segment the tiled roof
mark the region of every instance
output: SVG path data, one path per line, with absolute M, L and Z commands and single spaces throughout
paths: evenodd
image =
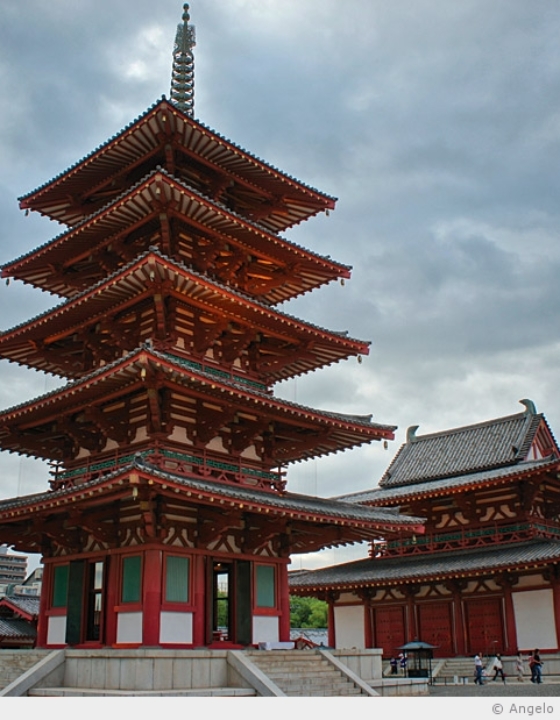
M 0 642 L 7 639 L 10 640 L 22 640 L 31 641 L 35 639 L 36 635 L 36 629 L 28 622 L 24 620 L 0 618 Z
M 371 415 L 363 416 L 350 415 L 313 409 L 273 396 L 259 388 L 246 384 L 241 377 L 219 377 L 209 369 L 193 367 L 180 359 L 154 350 L 146 345 L 78 380 L 71 382 L 44 395 L 1 412 L 0 444 L 3 448 L 40 457 L 50 458 L 50 448 L 46 446 L 43 455 L 38 455 L 36 449 L 26 448 L 21 437 L 16 438 L 9 425 L 31 413 L 37 425 L 41 423 L 44 415 L 52 412 L 61 413 L 71 404 L 89 402 L 94 403 L 99 397 L 99 390 L 126 393 L 130 384 L 138 377 L 138 372 L 149 365 L 173 377 L 174 381 L 185 384 L 198 383 L 205 393 L 218 397 L 243 396 L 247 404 L 261 409 L 265 405 L 282 422 L 291 427 L 304 418 L 330 430 L 313 445 L 287 447 L 280 461 L 291 462 L 334 452 L 383 438 L 392 439 L 395 427 L 373 423 Z
M 19 612 L 26 615 L 33 616 L 37 616 L 39 612 L 40 599 L 39 596 L 14 595 L 2 598 L 0 605 L 11 608 L 15 613 Z
M 528 542 L 474 550 L 462 549 L 456 552 L 373 559 L 369 558 L 305 573 L 301 572 L 290 577 L 290 585 L 293 590 L 301 591 L 307 588 L 342 588 L 354 585 L 360 586 L 390 584 L 400 582 L 421 581 L 436 578 L 453 577 L 461 573 L 480 574 L 514 568 L 517 565 L 541 565 L 560 560 L 560 540 L 537 540 Z
M 351 270 L 350 266 L 335 262 L 328 256 L 324 256 L 309 250 L 274 233 L 267 227 L 238 213 L 219 202 L 210 198 L 187 184 L 179 178 L 174 176 L 162 167 L 156 167 L 119 195 L 91 214 L 86 216 L 70 228 L 61 232 L 51 240 L 3 265 L 2 268 L 8 275 L 11 267 L 33 259 L 39 254 L 44 254 L 59 245 L 69 242 L 75 241 L 76 236 L 88 229 L 94 220 L 103 220 L 106 215 L 121 205 L 141 188 L 155 179 L 163 177 L 179 189 L 189 193 L 193 198 L 214 208 L 222 215 L 226 214 L 240 225 L 252 228 L 255 233 L 259 233 L 272 242 L 281 245 L 299 256 L 314 260 L 315 262 L 335 266 L 342 272 Z
M 269 371 L 272 380 L 283 379 L 299 372 L 304 372 L 355 354 L 368 352 L 369 342 L 355 339 L 345 333 L 335 332 L 307 322 L 274 308 L 234 288 L 225 288 L 216 281 L 195 271 L 181 262 L 173 260 L 155 248 L 151 248 L 112 274 L 83 291 L 31 319 L 0 333 L 0 356 L 59 375 L 70 376 L 67 366 L 61 367 L 41 353 L 23 356 L 21 344 L 42 339 L 46 334 L 63 333 L 71 335 L 83 320 L 85 313 L 89 323 L 95 323 L 101 314 L 105 316 L 121 303 L 128 302 L 139 293 L 138 285 L 145 277 L 157 271 L 159 280 L 181 288 L 181 294 L 186 301 L 204 292 L 206 304 L 217 307 L 224 292 L 235 301 L 236 307 L 246 313 L 263 327 L 290 326 L 296 330 L 312 337 L 315 344 L 311 353 L 303 354 L 285 366 Z M 78 365 L 71 377 L 79 376 L 81 369 Z
M 543 415 L 529 411 L 477 424 L 417 437 L 410 430 L 408 441 L 402 446 L 379 483 L 380 487 L 385 488 L 421 483 L 425 481 L 452 477 L 514 465 L 526 459 L 533 440 L 540 424 L 544 419 Z
M 411 496 L 418 497 L 424 494 L 429 495 L 440 491 L 459 492 L 462 488 L 509 480 L 518 476 L 525 476 L 551 468 L 559 464 L 559 459 L 555 457 L 539 460 L 522 462 L 516 465 L 451 477 L 394 487 L 390 486 L 380 487 L 365 491 L 339 496 L 335 499 L 353 503 L 376 504 L 382 504 L 386 502 L 402 502 Z
M 269 508 L 271 518 L 275 513 L 284 516 L 287 512 L 308 521 L 338 525 L 363 530 L 364 540 L 381 530 L 387 532 L 405 529 L 411 532 L 418 531 L 424 519 L 400 514 L 396 510 L 381 508 L 373 508 L 317 497 L 287 492 L 279 493 L 253 487 L 206 479 L 160 470 L 139 455 L 133 462 L 112 472 L 77 486 L 0 501 L 0 517 L 2 522 L 33 510 L 40 505 L 42 511 L 51 511 L 58 508 L 59 512 L 65 512 L 67 504 L 75 505 L 76 496 L 83 497 L 88 491 L 107 486 L 134 472 L 139 472 L 165 487 L 173 485 L 184 490 L 186 497 L 195 493 L 200 501 L 212 498 L 223 498 L 244 507 L 248 511 L 257 508 Z

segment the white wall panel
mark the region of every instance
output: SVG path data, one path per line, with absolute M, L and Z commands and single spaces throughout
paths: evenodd
M 335 647 L 338 649 L 348 649 L 352 648 L 361 649 L 365 649 L 364 610 L 363 604 L 354 606 L 335 606 L 334 610 L 335 630 Z
M 518 592 L 512 593 L 516 625 L 518 647 L 527 650 L 536 648 L 543 649 L 556 649 L 556 635 L 553 604 L 553 589 L 544 589 L 534 591 Z
M 160 624 L 160 644 L 176 643 L 185 644 L 192 644 L 193 638 L 193 617 L 192 613 L 171 612 L 165 611 L 161 613 Z
M 117 621 L 117 643 L 142 643 L 142 624 L 143 616 L 142 612 L 134 612 L 130 613 L 119 613 Z
M 252 630 L 253 634 L 252 641 L 253 643 L 266 642 L 279 642 L 279 618 L 276 616 L 253 616 L 253 626 Z
M 66 629 L 66 616 L 48 616 L 47 643 L 49 645 L 65 645 Z

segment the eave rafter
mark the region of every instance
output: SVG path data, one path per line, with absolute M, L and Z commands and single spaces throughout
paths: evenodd
M 196 413 L 196 425 L 193 439 L 196 444 L 201 447 L 205 446 L 233 421 L 236 415 L 236 408 L 230 405 L 213 406 L 208 402 L 198 399 Z
M 225 539 L 230 534 L 239 535 L 245 528 L 245 522 L 240 511 L 230 511 L 226 513 L 206 507 L 200 509 L 198 514 L 196 539 L 198 548 L 205 548 L 210 545 Z
M 228 327 L 229 321 L 225 318 L 219 318 L 217 315 L 201 313 L 194 318 L 193 349 L 196 356 L 203 357 Z

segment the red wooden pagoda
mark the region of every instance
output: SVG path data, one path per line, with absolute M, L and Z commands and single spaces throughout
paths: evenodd
M 416 435 L 417 428 L 410 428 L 407 439 L 375 489 L 341 498 L 367 507 L 400 508 L 401 512 L 426 517 L 425 535 L 374 543 L 370 559 L 296 575 L 291 579 L 292 593 L 328 597 L 331 607 L 331 642 L 344 646 L 350 636 L 355 647 L 381 647 L 388 656 L 408 642 L 418 638 L 437 647 L 435 654 L 442 656 L 502 653 L 515 654 L 520 649 L 560 650 L 560 451 L 546 420 L 530 400 L 522 400 L 526 411 L 482 423 L 426 435 Z
M 277 310 L 276 305 L 339 278 L 349 278 L 349 268 L 289 242 L 278 233 L 335 205 L 335 200 L 266 164 L 193 118 L 192 53 L 194 34 L 186 8 L 176 41 L 171 102 L 164 98 L 103 145 L 51 181 L 19 200 L 21 206 L 63 223 L 68 229 L 36 250 L 5 265 L 1 273 L 63 298 L 53 309 L 0 335 L 0 357 L 68 379 L 62 388 L 0 413 L 0 448 L 42 459 L 52 464 L 51 488 L 40 494 L 0 502 L 0 540 L 28 552 L 41 552 L 45 563 L 38 646 L 99 645 L 201 646 L 224 641 L 241 645 L 289 639 L 288 555 L 370 538 L 421 531 L 418 520 L 389 511 L 289 493 L 284 486 L 286 465 L 393 436 L 393 427 L 373 423 L 370 417 L 343 415 L 300 406 L 273 396 L 273 384 L 368 351 L 367 343 L 307 323 Z

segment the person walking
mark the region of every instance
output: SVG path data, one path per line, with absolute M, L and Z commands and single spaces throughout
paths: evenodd
M 505 677 L 503 669 L 503 664 L 501 656 L 498 652 L 495 657 L 493 662 L 493 666 L 494 674 L 493 681 L 497 681 L 496 680 L 499 675 L 505 685 Z
M 475 656 L 474 660 L 475 670 L 475 684 L 484 685 L 483 678 L 483 671 L 482 654 L 480 653 Z

